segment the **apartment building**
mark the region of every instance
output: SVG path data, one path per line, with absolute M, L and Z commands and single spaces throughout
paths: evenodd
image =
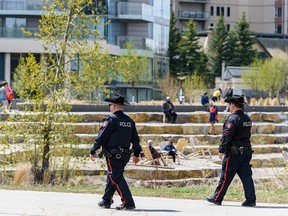
M 99 27 L 100 33 L 105 39 L 98 42 L 112 55 L 120 55 L 126 52 L 124 45 L 127 41 L 133 42 L 140 54 L 145 53 L 150 59 L 149 76 L 148 84 L 136 86 L 137 94 L 134 99 L 135 101 L 148 100 L 159 97 L 160 93 L 153 90 L 153 81 L 167 71 L 168 65 L 168 59 L 166 55 L 169 42 L 170 3 L 166 0 L 100 0 L 106 5 L 107 11 L 102 17 L 103 24 L 108 19 L 112 22 L 108 25 Z M 13 87 L 13 74 L 18 64 L 20 55 L 24 55 L 29 52 L 34 53 L 39 60 L 42 50 L 41 41 L 26 36 L 22 33 L 21 28 L 34 32 L 38 30 L 39 20 L 41 16 L 43 5 L 43 0 L 0 0 L 0 80 L 7 80 Z M 117 78 L 110 87 L 126 96 L 131 102 L 132 98 L 132 90 L 130 85 L 123 84 L 121 78 Z M 75 69 L 75 64 L 71 64 L 71 70 Z
M 185 22 L 189 19 L 193 19 L 197 24 L 197 29 L 200 31 L 206 31 L 212 29 L 216 24 L 220 15 L 223 14 L 228 29 L 233 28 L 236 22 L 241 16 L 243 12 L 245 12 L 247 20 L 250 21 L 250 27 L 253 32 L 258 33 L 267 33 L 288 34 L 287 24 L 288 18 L 287 14 L 288 10 L 288 0 L 170 0 L 178 22 L 179 27 L 182 31 L 185 27 Z

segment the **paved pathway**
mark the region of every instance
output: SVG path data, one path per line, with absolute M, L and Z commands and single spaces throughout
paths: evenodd
M 253 208 L 245 207 L 241 207 L 239 202 L 223 202 L 223 206 L 216 206 L 205 201 L 156 198 L 135 197 L 137 209 L 130 211 L 116 211 L 113 204 L 111 209 L 104 209 L 98 208 L 97 203 L 101 198 L 101 195 L 87 194 L 62 193 L 46 192 L 18 191 L 0 190 L 0 215 L 23 216 L 111 216 L 109 215 L 126 216 L 136 215 L 143 216 L 171 216 L 179 216 L 177 215 L 186 216 L 233 216 L 259 216 L 286 216 L 288 212 L 288 204 L 284 205 L 274 204 L 268 204 L 258 203 L 257 207 Z M 114 196 L 114 200 L 116 204 L 120 201 L 119 197 Z

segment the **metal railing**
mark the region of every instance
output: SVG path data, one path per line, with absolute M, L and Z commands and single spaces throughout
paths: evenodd
M 119 2 L 117 6 L 117 17 L 122 18 L 125 16 L 125 18 L 129 18 L 129 15 L 131 19 L 135 19 L 136 18 L 146 20 L 153 20 L 154 15 L 153 8 L 153 7 L 147 4 L 141 3 L 122 2 Z
M 22 28 L 0 28 L 0 38 L 30 38 L 34 36 L 29 36 L 25 35 L 21 29 Z M 29 31 L 33 34 L 39 31 L 38 28 L 27 28 L 24 30 Z
M 0 10 L 34 10 L 38 11 L 42 10 L 44 5 L 44 1 L 38 0 L 29 1 L 17 0 L 0 0 Z
M 208 3 L 212 0 L 178 0 L 178 2 L 187 2 L 190 3 L 188 2 L 193 3 Z
M 208 12 L 195 11 L 183 10 L 179 10 L 179 18 L 186 19 L 195 19 L 208 20 L 210 17 L 210 13 Z
M 135 48 L 143 50 L 153 50 L 153 40 L 148 38 L 139 37 L 133 36 L 118 36 L 117 38 L 116 45 L 118 45 L 121 49 L 125 49 L 125 47 L 127 43 L 131 43 L 133 44 Z

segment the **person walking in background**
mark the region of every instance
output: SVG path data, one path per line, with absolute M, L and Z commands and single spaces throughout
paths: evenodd
M 5 85 L 7 85 L 7 82 L 5 81 L 3 82 L 2 82 L 0 86 L 1 86 L 0 89 L 0 99 L 2 103 L 2 107 L 1 111 L 7 111 L 8 105 L 8 101 L 6 97 L 6 92 Z
M 232 97 L 233 93 L 233 90 L 230 86 L 226 91 L 224 96 L 224 100 L 229 97 Z M 228 112 L 229 110 L 229 104 L 227 104 L 226 109 L 225 108 L 224 112 Z
M 99 154 L 104 154 L 106 158 L 107 168 L 107 181 L 104 195 L 98 205 L 103 208 L 109 208 L 113 202 L 114 193 L 117 191 L 121 198 L 122 204 L 116 207 L 116 210 L 135 209 L 135 204 L 133 198 L 123 174 L 125 166 L 129 162 L 131 153 L 130 146 L 131 142 L 134 153 L 133 161 L 136 165 L 140 159 L 139 155 L 142 149 L 139 143 L 140 142 L 134 121 L 127 115 L 123 113 L 124 101 L 124 96 L 115 93 L 112 98 L 106 98 L 104 101 L 109 102 L 109 108 L 112 114 L 105 118 L 103 122 L 98 136 L 95 140 L 94 144 L 90 152 L 90 159 L 93 161 L 96 155 L 96 151 L 102 147 L 102 152 Z
M 175 112 L 175 108 L 173 104 L 170 100 L 170 98 L 171 97 L 167 96 L 165 101 L 162 106 L 162 111 L 164 112 L 165 116 L 167 119 L 169 123 L 175 123 L 177 118 L 177 113 Z M 171 119 L 172 118 L 174 119 Z
M 234 95 L 225 99 L 225 100 L 229 105 L 231 115 L 229 115 L 223 126 L 223 131 L 222 136 L 221 143 L 219 147 L 219 157 L 222 161 L 222 170 L 220 179 L 217 188 L 212 196 L 207 196 L 206 200 L 216 205 L 221 205 L 228 188 L 233 179 L 237 173 L 243 185 L 246 200 L 242 204 L 242 206 L 247 206 L 251 207 L 256 206 L 256 199 L 254 183 L 252 177 L 252 172 L 250 163 L 252 156 L 253 151 L 252 151 L 250 139 L 251 133 L 252 122 L 248 116 L 242 112 L 242 108 L 245 102 L 243 97 L 239 95 Z
M 218 122 L 218 110 L 217 108 L 212 101 L 211 101 L 209 105 L 210 106 L 209 109 L 210 116 L 209 121 L 211 124 L 210 129 L 208 133 L 209 135 L 211 134 L 215 134 L 215 127 L 214 125 L 217 120 Z
M 206 90 L 201 97 L 201 104 L 204 106 L 206 106 L 206 110 L 209 105 L 209 99 L 207 95 L 207 94 Z

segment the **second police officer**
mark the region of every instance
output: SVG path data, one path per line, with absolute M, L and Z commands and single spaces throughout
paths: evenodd
M 207 196 L 206 200 L 217 205 L 221 205 L 227 190 L 231 182 L 236 174 L 239 176 L 244 188 L 246 200 L 242 204 L 242 206 L 247 206 L 251 207 L 256 206 L 256 198 L 254 184 L 252 177 L 252 172 L 250 163 L 252 156 L 252 150 L 250 141 L 251 133 L 252 122 L 248 116 L 241 110 L 245 102 L 243 97 L 238 95 L 233 95 L 233 96 L 226 98 L 225 102 L 229 103 L 231 115 L 229 115 L 223 126 L 223 131 L 222 136 L 221 143 L 219 147 L 219 157 L 222 161 L 222 170 L 220 179 L 217 188 L 212 196 Z
M 139 137 L 133 120 L 123 112 L 124 100 L 124 96 L 115 93 L 112 98 L 105 99 L 105 101 L 109 103 L 110 110 L 112 114 L 105 118 L 103 122 L 98 136 L 95 140 L 94 144 L 90 152 L 90 159 L 93 161 L 96 155 L 96 151 L 102 147 L 102 154 L 106 157 L 107 169 L 107 181 L 104 195 L 98 205 L 103 208 L 109 208 L 113 202 L 113 194 L 117 191 L 121 198 L 122 204 L 116 207 L 117 210 L 134 209 L 135 205 L 133 198 L 123 174 L 125 166 L 129 161 L 131 152 L 130 147 L 130 143 L 132 143 L 132 149 L 134 153 L 133 161 L 136 165 L 140 160 L 139 155 L 142 150 L 139 141 Z

